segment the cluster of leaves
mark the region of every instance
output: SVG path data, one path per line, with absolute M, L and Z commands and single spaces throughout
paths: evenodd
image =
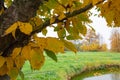
M 98 7 L 99 7 L 101 12 L 101 16 L 103 16 L 106 20 L 108 24 L 108 26 L 120 26 L 120 21 L 119 16 L 118 18 L 120 11 L 120 7 L 119 9 L 120 5 L 119 6 L 120 2 L 119 0 L 113 1 L 114 0 L 109 0 L 107 1 L 102 4 L 98 5 Z
M 30 62 L 31 66 L 31 67 L 33 70 L 37 70 L 41 68 L 44 63 L 45 59 L 43 52 L 43 51 L 47 52 L 45 53 L 54 60 L 57 61 L 56 53 L 60 52 L 63 53 L 64 51 L 64 46 L 68 47 L 69 48 L 75 52 L 76 52 L 76 50 L 72 43 L 65 41 L 66 40 L 60 41 L 59 39 L 55 38 L 47 37 L 49 38 L 40 38 L 36 36 L 35 35 L 32 39 L 34 40 L 32 41 L 30 41 L 29 44 L 23 47 L 19 47 L 14 49 L 12 53 L 9 57 L 4 57 L 0 56 L 0 75 L 3 75 L 8 74 L 12 79 L 12 80 L 16 79 L 17 75 L 20 74 L 21 76 L 21 71 L 20 71 L 25 61 L 28 60 Z
M 59 38 L 62 39 L 66 38 L 66 39 L 70 40 L 77 39 L 81 38 L 80 35 L 81 34 L 85 35 L 86 31 L 86 26 L 85 24 L 89 23 L 92 21 L 88 18 L 89 16 L 87 12 L 86 12 L 82 14 L 80 14 L 74 17 L 68 18 L 67 19 L 68 15 L 66 15 L 74 11 L 75 10 L 82 8 L 82 3 L 79 2 L 79 0 L 58 0 L 60 1 L 54 0 L 50 0 L 42 6 L 41 6 L 39 11 L 38 9 L 39 15 L 40 15 L 44 16 L 43 21 L 48 20 L 46 19 L 50 19 L 50 23 L 52 27 L 53 27 L 55 32 L 57 32 Z M 60 21 L 62 22 L 57 23 L 57 19 L 56 21 L 57 18 Z M 52 25 L 52 24 L 56 23 L 56 26 Z M 53 5 L 50 5 L 51 4 Z
M 8 7 L 11 6 L 11 5 L 13 1 L 14 0 L 3 0 L 5 1 L 5 5 Z

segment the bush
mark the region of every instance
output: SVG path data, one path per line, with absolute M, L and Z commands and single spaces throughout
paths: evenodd
M 100 45 L 95 43 L 93 43 L 88 45 L 86 44 L 82 45 L 81 47 L 80 45 L 80 49 L 83 51 L 107 51 L 107 45 L 105 44 Z

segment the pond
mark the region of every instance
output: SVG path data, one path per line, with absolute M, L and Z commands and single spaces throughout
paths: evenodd
M 109 74 L 105 74 L 100 76 L 91 77 L 85 78 L 82 80 L 120 80 L 120 73 L 113 73 Z
M 73 80 L 120 80 L 120 69 L 110 68 L 109 69 L 99 70 L 91 71 L 87 71 L 75 76 L 70 79 Z

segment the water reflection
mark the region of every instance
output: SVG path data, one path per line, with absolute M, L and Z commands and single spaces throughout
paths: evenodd
M 116 73 L 114 74 L 112 74 L 111 78 L 112 76 L 112 80 L 120 80 L 120 74 Z
M 119 73 L 115 73 L 113 74 L 107 74 L 99 76 L 91 77 L 85 78 L 82 80 L 120 80 L 120 74 Z

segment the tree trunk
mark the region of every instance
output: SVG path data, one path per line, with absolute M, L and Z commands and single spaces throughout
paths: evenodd
M 11 52 L 14 48 L 15 47 L 20 46 L 24 44 L 24 42 L 23 40 L 30 37 L 28 37 L 28 36 L 22 33 L 18 30 L 16 32 L 17 35 L 15 40 L 11 34 L 4 36 L 3 35 L 6 29 L 8 29 L 11 25 L 17 21 L 28 22 L 32 17 L 36 16 L 36 12 L 39 7 L 43 2 L 45 0 L 14 0 L 11 6 L 7 9 L 5 11 L 1 16 L 0 14 L 0 56 L 2 52 L 2 56 L 7 57 L 8 57 Z M 0 76 L 0 80 L 10 80 L 10 77 L 6 74 L 7 75 Z M 23 41 L 23 44 L 20 43 L 22 43 Z
M 21 45 L 21 39 L 28 38 L 27 35 L 26 35 L 22 33 L 21 34 L 19 30 L 17 30 L 16 34 L 17 32 L 17 39 L 15 40 L 12 36 L 11 34 L 4 36 L 3 35 L 6 29 L 10 27 L 11 25 L 17 21 L 28 22 L 32 17 L 36 16 L 36 12 L 39 7 L 43 2 L 45 0 L 14 0 L 11 6 L 7 9 L 5 11 L 0 17 L 0 53 L 2 52 L 3 54 L 1 55 L 5 57 L 8 56 L 9 53 L 11 53 L 12 49 L 17 46 L 13 46 L 15 45 L 19 46 L 20 43 Z

